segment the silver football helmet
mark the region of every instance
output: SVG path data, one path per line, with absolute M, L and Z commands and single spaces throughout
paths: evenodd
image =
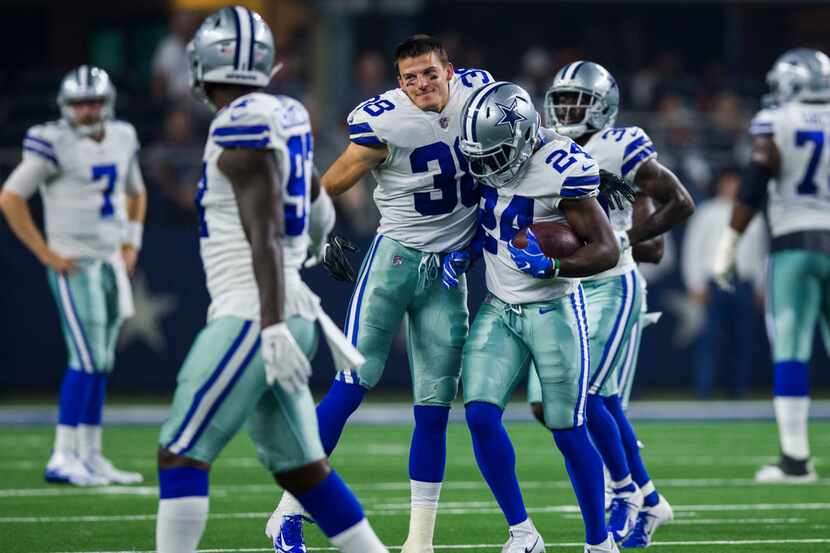
M 544 106 L 547 126 L 552 126 L 559 133 L 574 139 L 588 132 L 594 132 L 614 124 L 619 111 L 619 88 L 613 76 L 601 65 L 588 61 L 578 61 L 567 65 L 559 70 L 546 94 Z
M 830 58 L 821 51 L 804 48 L 800 48 L 787 51 L 777 59 L 766 77 L 770 92 L 762 98 L 765 106 L 778 105 L 793 100 L 799 100 L 830 101 Z
M 210 104 L 204 89 L 204 83 L 219 83 L 240 85 L 260 88 L 267 86 L 271 78 L 275 52 L 274 40 L 271 30 L 259 14 L 241 6 L 232 6 L 221 9 L 206 18 L 187 47 L 191 68 L 191 85 L 196 96 Z
M 510 182 L 520 173 L 524 164 L 530 157 L 538 140 L 540 117 L 534 107 L 530 95 L 518 85 L 508 82 L 494 82 L 478 89 L 467 101 L 461 113 L 462 134 L 459 146 L 468 163 L 470 173 L 477 179 L 491 186 L 500 187 Z
M 84 136 L 90 136 L 98 134 L 103 131 L 105 121 L 113 118 L 116 95 L 115 89 L 106 71 L 94 66 L 83 65 L 71 71 L 62 79 L 57 97 L 57 102 L 63 119 L 68 123 L 80 134 Z M 75 115 L 73 104 L 88 101 L 104 101 L 100 119 L 92 124 L 81 124 Z

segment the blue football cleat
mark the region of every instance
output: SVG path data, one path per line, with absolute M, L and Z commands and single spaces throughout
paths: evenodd
M 277 553 L 307 553 L 307 549 L 304 542 L 303 529 L 303 515 L 284 515 L 279 531 L 274 537 L 273 545 Z
M 659 526 L 673 520 L 673 511 L 670 505 L 664 497 L 660 494 L 658 503 L 652 507 L 644 507 L 638 515 L 637 522 L 634 528 L 622 545 L 623 548 L 642 548 L 647 547 L 651 544 L 651 540 L 654 533 Z
M 638 514 L 642 508 L 644 499 L 642 493 L 638 487 L 633 492 L 617 492 L 612 500 L 608 524 L 608 529 L 617 543 L 622 542 L 629 534 L 633 529 L 637 522 Z

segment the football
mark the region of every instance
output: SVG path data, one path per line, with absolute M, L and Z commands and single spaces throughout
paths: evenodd
M 519 248 L 523 248 L 527 246 L 527 228 L 531 229 L 538 240 L 543 251 L 548 257 L 555 258 L 567 258 L 583 246 L 583 243 L 568 225 L 557 222 L 540 222 L 519 230 L 512 240 L 513 244 Z

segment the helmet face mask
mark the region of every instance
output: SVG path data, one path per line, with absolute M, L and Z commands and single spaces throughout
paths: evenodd
M 477 180 L 494 187 L 501 187 L 511 182 L 520 174 L 533 152 L 537 143 L 540 119 L 527 92 L 514 83 L 498 82 L 483 87 L 469 98 L 462 112 L 462 135 L 459 146 L 468 163 L 468 170 Z
M 190 63 L 191 86 L 195 96 L 215 109 L 209 99 L 205 90 L 205 83 L 227 84 L 260 88 L 267 86 L 271 79 L 275 52 L 274 41 L 270 28 L 258 14 L 240 6 L 234 6 L 221 9 L 206 18 L 186 48 Z
M 115 89 L 106 71 L 97 67 L 83 65 L 71 71 L 62 79 L 57 99 L 57 103 L 60 109 L 62 118 L 82 136 L 95 136 L 102 133 L 106 121 L 114 118 L 114 107 L 116 95 Z M 101 102 L 98 119 L 90 120 L 84 116 L 95 109 L 80 108 L 79 104 L 91 104 Z
M 614 124 L 619 108 L 619 92 L 617 84 L 612 75 L 600 65 L 592 62 L 579 61 L 568 65 L 559 70 L 545 96 L 545 108 L 546 124 L 553 127 L 557 132 L 574 139 L 590 132 L 595 132 Z

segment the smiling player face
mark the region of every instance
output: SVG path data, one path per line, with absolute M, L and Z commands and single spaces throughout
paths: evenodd
M 434 51 L 415 57 L 401 59 L 398 63 L 399 74 L 398 78 L 399 86 L 420 110 L 440 112 L 448 102 L 449 96 L 449 83 L 453 74 L 453 67 L 451 63 L 443 65 Z

